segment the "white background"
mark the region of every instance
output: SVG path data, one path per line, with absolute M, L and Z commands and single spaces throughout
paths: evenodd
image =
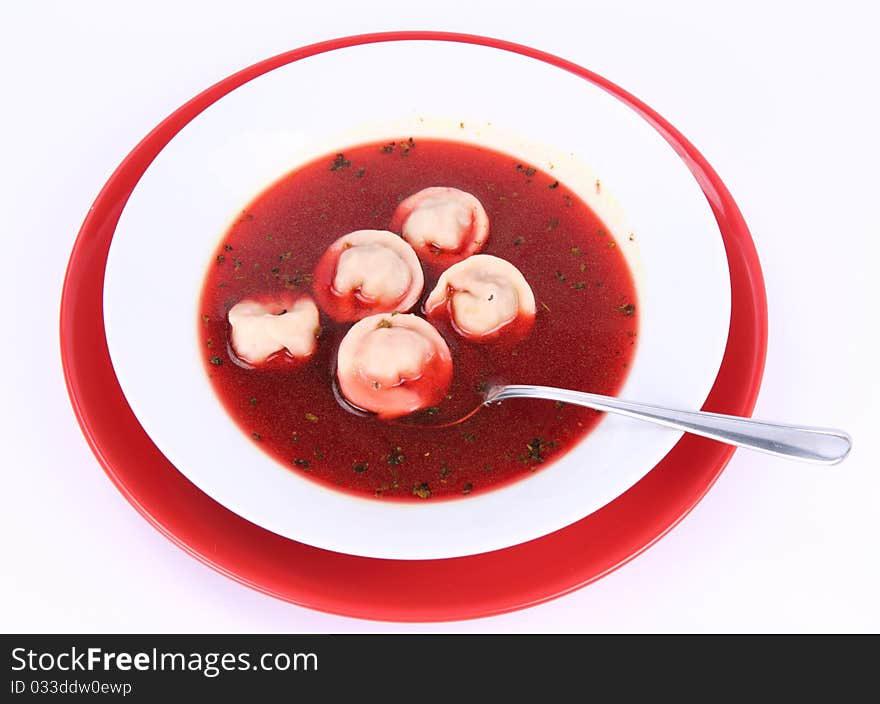
M 880 156 L 876 29 L 880 18 L 872 3 L 737 3 L 722 11 L 707 3 L 513 2 L 417 2 L 215 3 L 157 2 L 142 4 L 79 1 L 75 3 L 5 3 L 0 13 L 2 84 L 0 115 L 0 288 L 4 309 L 0 367 L 5 375 L 0 408 L 4 455 L 0 499 L 0 631 L 291 631 L 295 632 L 672 631 L 880 631 L 880 471 L 877 352 L 878 289 L 876 259 L 880 234 Z M 770 311 L 770 353 L 756 416 L 846 428 L 856 444 L 845 464 L 828 470 L 739 452 L 705 500 L 670 534 L 638 559 L 593 585 L 549 604 L 490 619 L 448 624 L 384 624 L 329 616 L 276 601 L 232 582 L 185 555 L 140 518 L 108 481 L 82 439 L 64 391 L 57 342 L 58 301 L 65 265 L 79 225 L 102 184 L 131 147 L 162 118 L 200 90 L 245 65 L 294 47 L 334 36 L 389 29 L 445 29 L 498 36 L 542 48 L 590 67 L 634 92 L 678 126 L 705 154 L 733 192 L 752 230 L 765 273 Z

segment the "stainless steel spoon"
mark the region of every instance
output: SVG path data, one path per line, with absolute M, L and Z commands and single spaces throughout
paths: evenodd
M 488 388 L 483 406 L 513 398 L 540 398 L 574 404 L 650 422 L 712 439 L 729 444 L 783 457 L 824 465 L 833 465 L 842 461 L 850 452 L 852 441 L 848 434 L 839 430 L 798 426 L 760 421 L 748 418 L 696 411 L 683 411 L 642 403 L 631 402 L 612 397 L 551 387 L 527 385 L 503 385 Z

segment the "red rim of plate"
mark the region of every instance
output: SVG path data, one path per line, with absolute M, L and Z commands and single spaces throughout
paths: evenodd
M 657 466 L 632 488 L 597 512 L 557 532 L 517 546 L 480 555 L 442 560 L 402 561 L 357 557 L 322 550 L 278 536 L 232 513 L 196 488 L 164 457 L 139 424 L 124 397 L 113 370 L 104 332 L 102 301 L 105 264 L 117 221 L 133 188 L 156 155 L 193 118 L 218 99 L 252 79 L 285 64 L 328 51 L 377 42 L 425 40 L 475 44 L 521 54 L 570 72 L 608 91 L 643 117 L 667 140 L 689 167 L 712 207 L 722 235 L 730 269 L 732 299 L 729 341 L 717 378 L 703 409 L 748 416 L 755 404 L 763 372 L 767 338 L 766 300 L 760 263 L 744 219 L 722 180 L 688 140 L 650 107 L 606 79 L 567 60 L 518 44 L 480 36 L 423 31 L 409 31 L 358 35 L 313 44 L 272 57 L 236 73 L 197 95 L 154 128 L 127 156 L 101 190 L 78 235 L 69 262 L 61 300 L 60 335 L 63 368 L 72 405 L 87 441 L 111 480 L 136 510 L 169 539 L 215 570 L 257 590 L 293 603 L 346 616 L 395 621 L 459 620 L 503 613 L 548 601 L 597 580 L 641 553 L 677 524 L 709 490 L 732 456 L 734 449 L 696 436 L 685 436 Z

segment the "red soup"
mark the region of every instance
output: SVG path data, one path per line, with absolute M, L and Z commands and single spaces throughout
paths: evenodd
M 336 323 L 322 311 L 316 353 L 305 362 L 252 368 L 239 363 L 231 349 L 228 310 L 242 299 L 311 294 L 314 267 L 332 241 L 357 229 L 389 229 L 398 203 L 422 189 L 447 185 L 475 195 L 489 218 L 489 239 L 481 252 L 508 260 L 522 272 L 535 295 L 536 313 L 533 329 L 516 344 L 480 344 L 463 339 L 449 324 L 436 324 L 451 350 L 454 374 L 444 401 L 420 414 L 427 425 L 461 418 L 480 403 L 486 386 L 497 382 L 549 385 L 613 395 L 620 389 L 634 355 L 638 317 L 633 280 L 623 256 L 604 224 L 579 197 L 551 175 L 493 150 L 453 141 L 411 139 L 395 143 L 366 144 L 311 162 L 274 183 L 243 210 L 213 253 L 201 296 L 199 330 L 207 373 L 228 413 L 255 444 L 293 472 L 330 487 L 363 496 L 419 501 L 475 495 L 546 469 L 578 443 L 600 420 L 599 412 L 540 400 L 510 400 L 484 409 L 456 426 L 427 428 L 356 414 L 339 401 L 334 379 L 336 350 L 352 323 Z M 412 312 L 421 315 L 423 303 L 447 264 L 436 265 L 424 257 L 424 292 Z

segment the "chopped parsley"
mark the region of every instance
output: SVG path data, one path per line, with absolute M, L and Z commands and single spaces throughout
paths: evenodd
M 386 459 L 387 463 L 391 465 L 399 465 L 405 462 L 406 459 L 404 454 L 402 452 L 401 447 L 397 446 L 392 448 Z
M 223 364 L 223 359 L 219 356 L 212 356 L 209 361 L 212 365 L 219 366 Z
M 624 315 L 628 317 L 633 317 L 636 308 L 634 304 L 630 303 L 617 307 L 616 306 L 616 310 L 620 312 Z
M 316 423 L 318 422 L 319 418 L 318 416 L 310 412 L 306 412 L 304 415 L 305 420 L 309 422 Z
M 432 495 L 427 482 L 423 482 L 418 484 L 415 484 L 412 491 L 413 495 L 418 497 L 422 499 L 428 499 Z
M 351 162 L 341 153 L 337 153 L 331 166 L 329 171 L 339 171 L 350 166 Z
M 546 442 L 543 438 L 537 437 L 526 444 L 527 454 L 520 457 L 520 460 L 525 464 L 542 464 L 545 460 L 545 454 L 546 450 L 551 449 L 556 446 L 556 442 Z
M 469 494 L 472 490 L 473 486 L 471 482 L 467 482 L 464 486 L 461 493 L 466 495 Z
M 354 471 L 361 474 L 367 471 L 369 466 L 368 462 L 357 462 L 352 465 L 353 472 Z

